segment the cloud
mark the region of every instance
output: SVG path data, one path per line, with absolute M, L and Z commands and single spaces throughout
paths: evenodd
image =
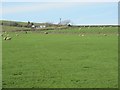
M 95 4 L 98 2 L 90 2 L 92 3 L 86 2 L 78 2 L 80 3 L 74 2 L 37 2 L 39 3 L 35 2 L 20 2 L 20 4 L 16 5 L 15 6 L 16 3 L 15 2 L 11 2 L 9 6 L 9 3 L 6 5 L 3 4 L 2 10 L 3 12 L 3 14 L 10 14 L 19 13 L 30 12 L 39 11 L 40 12 L 50 10 L 50 9 L 53 10 L 57 8 L 59 9 L 60 7 L 60 9 L 64 8 L 68 8 L 76 5 L 81 5 L 79 6 L 85 5 L 83 6 L 88 5 Z M 69 0 L 72 1 L 74 0 Z M 7 3 L 6 1 L 5 3 Z
M 12 13 L 18 13 L 31 12 L 37 11 L 41 12 L 42 11 L 46 11 L 52 9 L 54 10 L 56 8 L 65 8 L 70 7 L 78 3 L 66 3 L 68 4 L 64 3 L 34 3 L 32 4 L 23 5 L 15 6 L 14 7 L 12 6 L 13 7 L 8 6 L 3 6 L 2 10 L 3 12 L 3 14 L 12 14 L 10 13 L 14 14 Z
M 6 4 L 8 5 L 3 5 L 2 10 L 2 14 L 12 14 L 17 13 L 32 12 L 36 11 L 40 12 L 50 10 L 50 9 L 53 10 L 57 8 L 59 9 L 60 7 L 60 9 L 64 8 L 68 8 L 76 5 L 81 5 L 79 6 L 85 5 L 83 6 L 88 5 L 95 4 L 98 2 L 90 2 L 92 3 L 86 2 L 78 2 L 80 3 L 75 2 L 77 0 L 69 0 L 74 2 L 38 2 L 39 3 L 35 2 L 20 2 L 20 4 L 18 5 L 14 5 L 17 4 L 13 2 L 9 4 L 12 4 L 10 5 Z M 6 1 L 5 3 L 7 3 Z M 1 6 L 0 8 L 1 10 Z

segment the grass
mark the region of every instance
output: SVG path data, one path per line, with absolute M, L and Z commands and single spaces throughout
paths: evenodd
M 116 34 L 119 32 L 117 30 L 119 29 L 116 27 L 105 27 L 102 29 L 99 27 L 90 27 L 89 29 L 85 27 L 81 27 L 81 30 L 79 27 L 75 27 L 75 28 L 64 29 L 62 30 L 56 29 L 58 30 L 44 30 L 40 31 L 41 33 L 46 31 L 50 33 L 54 33 L 65 34 L 82 34 L 80 33 L 85 34 L 93 34 L 91 35 L 96 34 Z M 39 31 L 39 30 L 38 29 L 38 31 Z
M 21 27 L 9 26 L 2 26 L 2 29 L 7 32 L 15 31 L 24 30 L 29 30 L 29 28 Z
M 41 33 L 35 32 L 28 32 L 28 34 L 20 33 L 19 32 L 19 36 L 15 36 L 15 33 L 10 33 L 11 37 L 12 35 L 12 40 L 8 41 L 4 41 L 2 42 L 3 46 L 2 56 L 3 60 L 3 88 L 57 88 L 117 88 L 118 86 L 118 59 L 117 52 L 118 48 L 117 47 L 118 43 L 117 41 L 118 39 L 116 33 L 117 33 L 117 29 L 113 28 L 109 29 L 109 28 L 104 29 L 103 33 L 107 32 L 105 33 L 109 36 L 104 36 L 100 34 L 94 34 L 92 33 L 97 33 L 98 28 L 94 29 L 95 32 L 91 31 L 90 35 L 88 34 L 83 37 L 78 35 L 79 29 L 69 30 L 65 31 L 65 30 L 60 31 L 58 30 L 53 30 L 47 31 L 51 34 L 45 35 L 47 34 L 42 34 L 43 31 L 39 32 Z
M 0 24 L 4 23 L 2 24 L 9 26 L 11 22 L 12 23 L 16 23 L 20 25 L 25 26 L 29 23 L 27 22 L 14 21 L 2 20 L 0 20 Z M 47 23 L 40 23 L 32 22 L 30 23 L 34 23 L 35 26 L 45 25 Z

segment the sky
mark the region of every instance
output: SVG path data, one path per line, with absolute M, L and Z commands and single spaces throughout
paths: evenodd
M 118 3 L 116 2 L 2 2 L 2 6 L 0 6 L 1 9 L 2 7 L 2 17 L 0 17 L 1 20 L 6 20 L 23 21 L 40 22 L 44 22 L 59 23 L 60 19 L 59 21 L 60 17 L 63 20 L 71 20 L 72 24 L 78 25 L 85 24 L 118 24 Z

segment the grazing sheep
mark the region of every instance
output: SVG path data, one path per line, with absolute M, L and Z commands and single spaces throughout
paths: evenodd
M 85 36 L 83 33 L 81 36 Z
M 78 29 L 81 30 L 81 28 Z
M 106 36 L 108 35 L 104 34 L 102 35 Z
M 5 40 L 6 40 L 7 37 L 2 38 Z
M 19 36 L 17 33 L 16 36 Z
M 48 34 L 48 32 L 45 32 L 45 34 Z
M 11 40 L 11 37 L 5 37 L 2 39 L 7 40 Z
M 7 37 L 6 40 L 11 40 L 11 37 Z

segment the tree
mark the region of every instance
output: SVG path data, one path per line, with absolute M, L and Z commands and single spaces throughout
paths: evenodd
M 31 23 L 31 26 L 35 24 L 33 23 Z
M 62 22 L 58 24 L 62 25 L 68 25 L 72 23 L 71 20 L 65 20 L 61 21 Z
M 28 26 L 30 23 L 30 21 L 28 21 Z

